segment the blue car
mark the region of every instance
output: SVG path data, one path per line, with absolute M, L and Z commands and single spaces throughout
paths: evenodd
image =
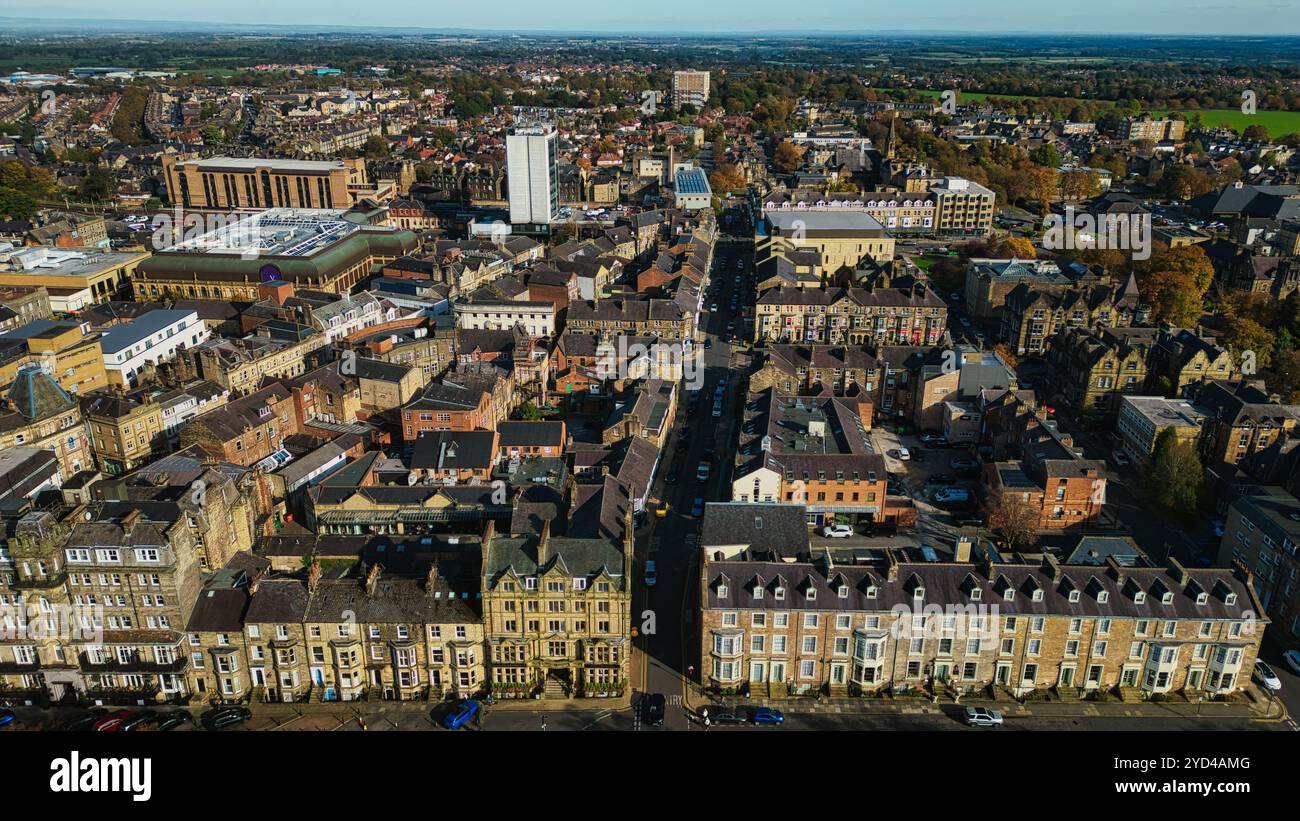
M 779 709 L 764 707 L 754 708 L 751 718 L 754 725 L 781 725 L 784 721 L 783 713 Z
M 702 497 L 695 497 L 692 504 L 691 515 L 696 517 L 703 516 L 705 502 Z
M 472 699 L 467 699 L 459 702 L 442 720 L 442 725 L 445 729 L 454 730 L 463 726 L 476 716 L 480 708 L 480 703 Z

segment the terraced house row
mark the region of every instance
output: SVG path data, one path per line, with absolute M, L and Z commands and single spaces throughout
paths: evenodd
M 761 535 L 749 544 L 705 546 L 700 581 L 703 612 L 699 637 L 706 687 L 772 697 L 821 692 L 844 694 L 943 686 L 950 692 L 1021 695 L 1051 689 L 1066 698 L 1097 690 L 1147 695 L 1176 692 L 1206 699 L 1246 688 L 1267 620 L 1245 569 L 1187 569 L 1172 560 L 1167 567 L 1124 567 L 1109 557 L 1105 565 L 1063 566 L 1048 555 L 1040 563 L 971 561 L 970 543 L 959 543 L 954 562 L 911 562 L 888 550 L 883 562 L 868 564 L 763 544 Z

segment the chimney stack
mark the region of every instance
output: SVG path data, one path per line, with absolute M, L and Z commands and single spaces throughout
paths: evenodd
M 547 520 L 543 520 L 541 530 L 538 538 L 537 553 L 537 562 L 539 573 L 547 562 L 549 558 L 549 549 L 550 529 L 551 523 L 548 518 Z
M 319 559 L 313 559 L 308 571 L 308 589 L 310 593 L 315 593 L 318 587 L 322 571 Z
M 1104 559 L 1108 575 L 1119 585 L 1123 585 L 1126 579 L 1126 575 L 1116 559 L 1112 556 L 1108 555 Z
M 899 574 L 899 566 L 895 552 L 892 548 L 887 548 L 885 552 L 887 565 L 886 576 L 887 581 L 893 582 L 897 581 Z
M 381 567 L 379 563 L 375 562 L 371 566 L 365 580 L 365 591 L 368 596 L 374 596 Z
M 1189 577 L 1187 571 L 1179 561 L 1171 555 L 1168 558 L 1168 569 L 1171 576 L 1181 587 L 1186 585 Z
M 431 562 L 425 578 L 425 586 L 426 594 L 431 595 L 434 589 L 436 576 L 437 576 L 437 563 Z
M 1042 572 L 1050 578 L 1053 583 L 1058 582 L 1061 577 L 1061 569 L 1059 563 L 1055 557 L 1049 554 L 1044 554 L 1042 565 Z

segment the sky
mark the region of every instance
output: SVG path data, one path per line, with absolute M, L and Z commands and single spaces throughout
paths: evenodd
M 393 26 L 508 31 L 589 31 L 615 33 L 695 33 L 837 31 L 860 33 L 892 30 L 973 33 L 1042 32 L 1248 35 L 1300 35 L 1300 0 L 1083 0 L 1079 2 L 1053 2 L 1049 0 L 931 0 L 913 5 L 892 0 L 659 0 L 643 3 L 614 0 L 578 3 L 571 0 L 493 0 L 477 3 L 460 0 L 380 0 L 377 4 L 352 0 L 223 0 L 218 3 L 97 3 L 84 0 L 4 0 L 0 16 L 69 19 L 92 19 L 209 22 L 231 25 L 300 24 L 372 27 Z

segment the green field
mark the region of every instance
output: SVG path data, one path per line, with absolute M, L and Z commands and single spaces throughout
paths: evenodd
M 1241 133 L 1249 125 L 1262 124 L 1268 128 L 1270 137 L 1276 138 L 1289 133 L 1300 133 L 1300 111 L 1259 111 L 1252 115 L 1243 114 L 1239 109 L 1186 109 L 1175 111 L 1187 118 L 1198 112 L 1204 125 L 1211 127 L 1226 125 Z M 976 102 L 988 99 L 1008 99 L 1013 100 L 1036 99 L 1033 95 L 1015 95 L 978 92 L 960 92 L 958 102 Z M 942 90 L 916 90 L 921 96 L 937 98 L 943 94 Z M 1163 116 L 1171 112 L 1166 109 L 1150 110 L 1152 116 Z M 878 91 L 895 91 L 889 88 L 877 88 Z

